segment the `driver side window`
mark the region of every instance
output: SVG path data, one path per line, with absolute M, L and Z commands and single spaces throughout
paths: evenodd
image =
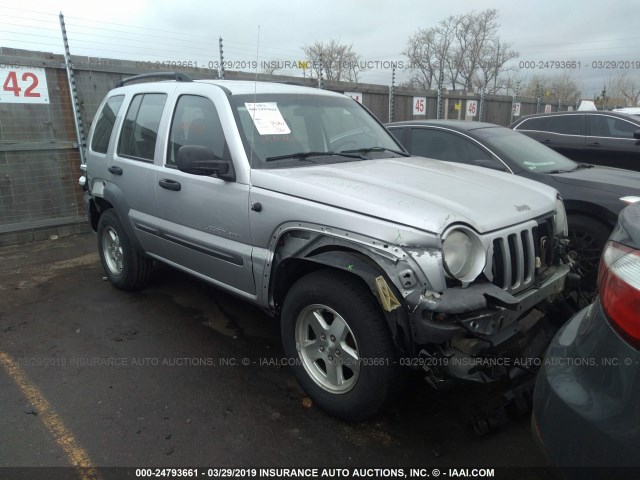
M 231 159 L 224 135 L 221 122 L 214 104 L 208 98 L 192 95 L 182 95 L 178 100 L 172 121 L 167 152 L 166 166 L 175 167 L 178 150 L 184 145 L 198 145 L 208 147 L 218 159 Z

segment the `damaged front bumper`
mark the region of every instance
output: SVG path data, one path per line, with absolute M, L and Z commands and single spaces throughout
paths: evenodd
M 411 312 L 415 344 L 420 346 L 420 357 L 425 361 L 421 364 L 429 374 L 430 381 L 437 386 L 459 380 L 483 383 L 489 383 L 521 375 L 532 369 L 548 343 L 548 335 L 543 326 L 544 311 L 539 307 L 546 300 L 562 292 L 570 269 L 569 265 L 558 265 L 547 268 L 526 291 L 513 295 L 488 282 L 479 283 L 463 288 L 451 288 L 440 294 L 420 292 L 405 297 Z

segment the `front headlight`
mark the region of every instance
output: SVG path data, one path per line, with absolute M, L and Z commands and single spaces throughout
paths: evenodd
M 556 203 L 556 214 L 554 217 L 554 230 L 556 235 L 560 235 L 564 237 L 568 236 L 568 228 L 566 211 L 562 200 L 558 195 Z
M 444 234 L 442 246 L 443 254 L 443 261 L 446 272 L 452 277 L 465 282 L 471 282 L 478 276 L 484 267 L 486 255 L 479 238 L 472 231 L 457 227 Z

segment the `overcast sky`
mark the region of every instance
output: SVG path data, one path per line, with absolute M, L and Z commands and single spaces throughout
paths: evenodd
M 23 0 L 19 3 L 0 0 L 0 47 L 13 47 L 62 53 L 58 17 L 60 11 L 65 15 L 72 54 L 147 61 L 178 60 L 196 61 L 201 65 L 218 59 L 218 36 L 224 39 L 225 60 L 237 62 L 255 60 L 259 24 L 260 28 L 259 60 L 300 60 L 304 58 L 299 46 L 319 41 L 337 39 L 354 47 L 364 60 L 383 61 L 406 60 L 401 53 L 409 37 L 420 28 L 429 28 L 448 16 L 496 7 L 500 15 L 500 37 L 521 54 L 518 60 L 578 60 L 582 68 L 574 72 L 586 98 L 598 92 L 615 71 L 592 67 L 594 61 L 631 61 L 636 68 L 618 70 L 640 79 L 640 0 L 579 1 L 539 0 L 534 2 L 509 0 L 442 1 L 374 0 L 275 1 L 241 0 L 218 2 L 211 1 L 111 0 L 107 2 L 60 0 Z M 364 82 L 386 84 L 390 83 L 391 71 L 377 68 L 361 75 Z M 521 71 L 523 77 L 536 73 L 552 73 L 549 69 Z

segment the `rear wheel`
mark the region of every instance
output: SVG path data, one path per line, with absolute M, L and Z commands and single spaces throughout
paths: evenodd
M 364 420 L 378 413 L 391 399 L 400 379 L 395 361 L 395 350 L 387 324 L 374 298 L 358 280 L 341 272 L 322 270 L 305 275 L 291 288 L 284 302 L 281 321 L 282 339 L 286 355 L 291 359 L 296 377 L 309 396 L 318 406 L 334 416 L 347 420 L 358 421 Z
M 603 248 L 611 232 L 609 228 L 599 221 L 592 218 L 580 215 L 568 215 L 569 239 L 568 252 L 570 257 L 574 263 L 573 270 L 582 277 L 581 287 L 588 292 L 596 292 L 596 287 L 599 262 Z
M 103 267 L 108 278 L 114 286 L 124 290 L 135 290 L 143 288 L 148 282 L 151 272 L 152 260 L 148 258 L 133 245 L 122 226 L 118 217 L 112 208 L 100 215 L 97 232 L 99 253 Z

